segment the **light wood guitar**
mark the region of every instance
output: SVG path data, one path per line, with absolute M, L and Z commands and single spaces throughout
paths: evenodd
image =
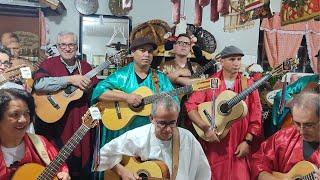
M 36 106 L 36 113 L 39 118 L 43 121 L 47 123 L 53 123 L 61 119 L 65 112 L 70 102 L 77 100 L 81 98 L 83 94 L 83 91 L 78 88 L 74 86 L 68 86 L 67 88 L 50 94 L 39 92 L 33 92 L 32 94 L 34 98 Z M 108 67 L 111 63 L 108 59 L 106 61 L 86 74 L 84 76 L 90 79 L 96 75 L 99 72 Z M 125 51 L 119 51 L 118 53 L 110 57 L 109 59 L 113 58 L 124 52 Z
M 158 180 L 156 179 L 168 180 L 170 179 L 170 175 L 169 170 L 167 166 L 164 162 L 156 160 L 152 161 L 148 161 L 142 162 L 133 157 L 124 156 L 122 161 L 121 164 L 131 172 L 134 172 L 138 174 L 141 179 L 145 180 L 149 179 Z M 109 170 L 104 173 L 104 180 L 121 180 L 121 177 L 111 170 Z
M 1 85 L 7 82 L 12 81 L 19 80 L 23 77 L 21 77 L 21 73 L 20 68 L 27 67 L 27 65 L 25 64 L 20 64 L 22 65 L 18 65 L 10 68 L 6 70 L 2 73 L 0 75 L 0 85 Z
M 211 88 L 211 84 L 217 79 L 207 79 L 196 81 L 191 85 L 185 86 L 168 92 L 164 92 L 157 94 L 153 94 L 152 90 L 144 86 L 139 88 L 131 93 L 134 93 L 142 96 L 143 98 L 142 102 L 139 106 L 135 107 L 129 105 L 125 102 L 110 102 L 104 103 L 105 109 L 102 116 L 102 121 L 105 127 L 111 130 L 118 130 L 124 127 L 131 122 L 132 119 L 136 116 L 149 116 L 151 112 L 151 104 L 156 100 L 161 98 L 166 95 L 175 96 L 181 94 L 185 94 L 190 93 L 197 90 L 202 90 L 206 89 Z
M 243 100 L 251 93 L 264 83 L 264 82 L 268 80 L 273 76 L 280 75 L 293 69 L 297 64 L 299 60 L 291 58 L 286 60 L 272 71 L 268 73 L 263 77 L 257 81 L 251 86 L 247 88 L 238 94 L 230 90 L 226 90 L 219 94 L 214 101 L 216 103 L 208 102 L 202 103 L 198 105 L 198 111 L 201 117 L 202 121 L 206 123 L 212 127 L 215 131 L 220 139 L 223 139 L 228 133 L 229 129 L 234 121 L 242 118 L 246 116 L 248 111 L 247 105 Z M 202 139 L 207 140 L 204 135 L 204 133 L 201 128 L 199 128 L 194 122 L 193 125 L 197 133 Z M 212 110 L 214 109 L 214 115 Z
M 39 164 L 33 163 L 29 163 L 25 164 L 19 168 L 17 170 L 14 175 L 13 174 L 12 180 L 23 180 L 27 179 L 32 180 L 36 180 L 42 179 L 40 180 L 57 179 L 56 175 L 59 170 L 61 166 L 66 160 L 78 144 L 89 130 L 97 125 L 100 122 L 97 120 L 93 120 L 89 111 L 89 110 L 83 115 L 82 120 L 82 124 L 78 129 L 68 141 L 61 149 L 58 154 L 53 161 L 51 161 L 49 165 L 45 167 Z M 95 106 L 99 108 L 100 112 L 102 110 L 100 105 L 96 104 Z
M 272 175 L 280 179 L 285 179 L 302 180 L 313 180 L 317 179 L 313 176 L 313 174 L 317 168 L 315 165 L 307 161 L 300 161 L 292 167 L 290 171 L 286 173 L 274 172 L 272 172 Z

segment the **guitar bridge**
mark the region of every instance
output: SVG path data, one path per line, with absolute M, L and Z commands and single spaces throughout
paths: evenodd
M 55 99 L 50 95 L 48 95 L 47 98 L 51 105 L 56 109 L 60 109 L 60 107 L 58 103 L 56 103 Z

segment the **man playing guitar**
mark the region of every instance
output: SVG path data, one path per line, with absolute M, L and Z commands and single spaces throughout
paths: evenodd
M 37 119 L 35 125 L 36 133 L 43 135 L 55 143 L 60 149 L 82 124 L 81 117 L 87 111 L 89 102 L 89 92 L 92 86 L 99 82 L 95 76 L 90 80 L 83 75 L 91 70 L 91 66 L 85 61 L 76 59 L 76 53 L 78 48 L 77 43 L 77 36 L 71 32 L 62 32 L 58 34 L 57 41 L 58 50 L 60 54 L 60 56 L 53 57 L 45 60 L 41 63 L 39 69 L 34 76 L 35 83 L 34 84 L 34 89 L 36 93 L 53 93 L 57 91 L 62 90 L 72 85 L 85 91 L 84 95 L 81 98 L 71 102 L 63 116 L 60 120 L 54 123 L 46 123 Z M 89 160 L 92 147 L 91 136 L 89 131 L 84 137 L 79 146 L 74 150 L 67 163 L 70 168 L 70 174 L 72 179 L 90 179 L 90 167 L 91 163 Z M 41 104 L 37 104 L 37 106 L 41 106 Z
M 243 83 L 247 83 L 249 87 L 253 82 L 242 76 L 239 72 L 242 56 L 244 56 L 243 52 L 238 48 L 234 46 L 227 46 L 221 52 L 221 60 L 222 70 L 214 74 L 213 77 L 219 78 L 221 83 L 217 89 L 213 89 L 202 91 L 194 92 L 185 104 L 190 118 L 204 133 L 204 135 L 209 142 L 203 142 L 204 149 L 210 164 L 212 173 L 212 179 L 227 180 L 231 179 L 235 180 L 240 179 L 238 180 L 250 179 L 249 170 L 249 166 L 247 156 L 249 153 L 251 142 L 257 137 L 261 136 L 261 107 L 259 95 L 257 89 L 244 100 L 248 107 L 248 115 L 238 121 L 233 123 L 227 136 L 220 140 L 213 128 L 202 120 L 198 111 L 198 105 L 204 102 L 214 101 L 221 92 L 228 89 L 238 93 L 242 91 L 244 87 Z
M 279 130 L 279 131 L 262 143 L 260 148 L 256 153 L 252 155 L 252 174 L 253 179 L 266 180 L 271 180 L 279 178 L 272 174 L 272 171 L 277 171 L 285 174 L 299 162 L 305 160 L 311 162 L 315 166 L 313 170 L 314 174 L 312 172 L 305 172 L 305 174 L 293 173 L 298 175 L 302 179 L 320 179 L 320 172 L 318 169 L 320 166 L 320 148 L 319 144 L 320 140 L 320 121 L 319 117 L 320 105 L 320 98 L 319 94 L 312 92 L 303 92 L 293 99 L 293 105 L 292 110 L 294 126 Z M 306 167 L 302 168 L 298 168 L 303 171 L 306 170 Z M 288 179 L 296 179 L 293 177 L 287 176 Z M 302 178 L 308 174 L 309 174 L 308 178 Z

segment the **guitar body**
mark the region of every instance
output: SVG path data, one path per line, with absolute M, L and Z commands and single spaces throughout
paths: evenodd
M 81 98 L 83 94 L 83 90 L 78 89 L 73 92 L 74 93 L 68 94 L 66 94 L 63 90 L 53 93 L 49 95 L 45 93 L 33 93 L 34 100 L 35 100 L 36 107 L 35 109 L 36 113 L 41 120 L 47 123 L 53 123 L 61 119 L 65 112 L 69 103 L 72 101 L 76 100 Z M 49 101 L 50 98 L 53 101 Z
M 296 180 L 301 179 L 310 179 L 308 178 L 303 178 L 303 177 L 308 175 L 312 173 L 312 172 L 316 170 L 316 166 L 311 163 L 307 161 L 301 161 L 294 165 L 288 173 L 272 172 L 273 175 L 278 178 L 285 179 L 292 179 Z
M 149 177 L 151 179 L 158 179 L 156 178 L 163 179 L 170 179 L 170 174 L 166 164 L 161 161 L 148 161 L 142 162 L 138 161 L 135 157 L 129 157 L 125 156 L 124 159 L 121 164 L 123 164 L 125 168 L 127 168 L 129 171 L 137 173 L 140 177 L 144 177 L 145 178 Z M 104 173 L 104 180 L 121 180 L 120 176 L 119 176 L 111 170 L 109 170 Z
M 232 108 L 229 112 L 225 114 L 220 111 L 220 107 L 223 103 L 236 96 L 238 94 L 234 92 L 229 90 L 225 90 L 217 97 L 215 101 L 216 105 L 215 110 L 215 118 L 216 132 L 220 139 L 222 139 L 227 135 L 232 123 L 236 120 L 240 119 L 246 116 L 248 111 L 247 104 L 243 101 L 241 101 Z M 209 125 L 210 125 L 208 118 L 206 116 L 205 111 L 210 115 L 212 115 L 212 102 L 206 102 L 198 105 L 198 111 L 202 120 L 203 121 Z M 197 125 L 193 123 L 193 125 L 198 135 L 205 140 L 207 140 L 204 136 L 204 132 Z
M 34 163 L 28 163 L 18 168 L 14 175 L 13 174 L 12 180 L 23 180 L 27 179 L 32 180 L 37 180 L 38 177 L 42 172 L 45 168 L 44 166 Z M 59 179 L 55 177 L 54 180 L 58 180 Z
M 152 113 L 151 112 L 152 105 L 150 104 L 137 108 L 130 107 L 126 102 L 107 102 L 109 103 L 104 103 L 105 108 L 103 112 L 102 119 L 104 126 L 110 130 L 118 130 L 124 127 L 129 123 L 130 123 L 135 116 L 148 116 Z M 143 96 L 141 97 L 145 97 L 153 95 L 153 92 L 148 88 L 144 86 L 140 87 L 132 93 L 134 93 Z

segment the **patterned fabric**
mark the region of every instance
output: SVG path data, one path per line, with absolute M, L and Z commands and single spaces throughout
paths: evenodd
M 299 22 L 306 21 L 320 15 L 320 1 L 318 0 L 282 0 L 281 13 L 280 11 L 281 17 L 281 25 L 284 25 L 291 24 Z
M 271 67 L 275 67 L 281 63 L 284 59 L 294 57 L 297 53 L 300 46 L 303 35 L 306 35 L 308 54 L 309 58 L 312 61 L 311 66 L 314 72 L 317 72 L 317 59 L 315 56 L 320 48 L 320 22 L 318 21 L 310 20 L 306 22 L 297 23 L 291 25 L 281 26 L 281 22 L 279 13 L 275 13 L 273 17 L 269 19 L 264 18 L 261 24 L 261 30 L 264 30 L 264 44 L 266 51 L 269 63 Z

